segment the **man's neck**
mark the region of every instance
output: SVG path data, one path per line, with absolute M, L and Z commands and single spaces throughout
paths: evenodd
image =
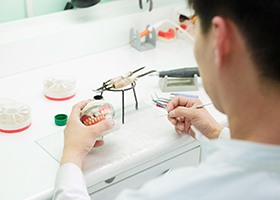
M 280 107 L 280 96 L 278 91 L 277 96 L 275 93 L 267 96 L 265 96 L 259 93 L 254 95 L 247 96 L 248 100 L 244 99 L 236 103 L 235 107 L 238 107 L 238 109 L 232 109 L 228 115 L 230 130 L 231 128 L 231 137 L 235 139 L 239 139 L 257 142 L 271 144 L 276 144 L 280 145 L 280 124 L 279 126 L 280 118 L 280 113 L 279 115 Z

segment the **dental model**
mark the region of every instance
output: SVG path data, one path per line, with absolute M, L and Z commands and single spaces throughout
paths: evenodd
M 102 121 L 103 120 L 113 118 L 115 113 L 113 108 L 112 105 L 106 102 L 101 95 L 96 95 L 92 101 L 91 101 L 82 109 L 80 118 L 84 125 L 85 124 L 87 126 L 93 125 Z

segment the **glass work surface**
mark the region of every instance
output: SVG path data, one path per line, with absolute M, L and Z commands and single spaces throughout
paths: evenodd
M 166 154 L 196 141 L 188 135 L 179 136 L 175 131 L 173 125 L 168 121 L 165 109 L 154 107 L 156 106 L 140 103 L 138 111 L 133 108 L 125 110 L 125 123 L 123 124 L 119 123 L 120 128 L 114 132 L 113 132 L 103 137 L 105 143 L 102 147 L 94 148 L 92 150 L 88 156 L 84 166 L 85 170 L 89 169 L 98 171 L 104 169 L 114 167 L 114 171 L 118 168 L 133 166 L 145 161 L 154 159 L 160 156 Z M 63 146 L 63 129 L 38 140 L 35 142 L 42 148 L 52 157 L 59 162 L 62 154 Z M 116 114 L 116 121 L 120 121 L 120 116 Z

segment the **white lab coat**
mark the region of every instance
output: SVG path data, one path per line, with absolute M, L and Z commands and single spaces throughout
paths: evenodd
M 117 200 L 172 200 L 207 200 L 280 200 L 280 146 L 272 145 L 267 145 L 243 141 L 222 139 L 220 140 L 206 142 L 202 144 L 205 160 L 197 167 L 187 167 L 178 169 L 168 174 L 151 181 L 146 184 L 139 190 L 124 190 L 117 198 Z M 78 167 L 72 164 L 65 164 L 58 170 L 54 193 L 53 200 L 70 200 L 75 199 L 86 200 L 90 200 L 82 172 Z M 222 134 L 221 137 L 224 137 L 228 134 Z

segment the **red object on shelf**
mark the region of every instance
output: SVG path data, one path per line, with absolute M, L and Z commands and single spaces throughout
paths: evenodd
M 158 32 L 158 36 L 166 39 L 171 39 L 175 38 L 175 33 L 174 29 L 169 29 L 167 32 L 161 31 Z
M 180 27 L 184 30 L 188 29 L 187 28 L 187 25 L 183 24 L 180 24 Z M 176 28 L 176 31 L 180 30 L 178 29 L 180 28 Z
M 187 29 L 187 25 L 183 24 L 181 24 L 180 27 L 185 30 Z

